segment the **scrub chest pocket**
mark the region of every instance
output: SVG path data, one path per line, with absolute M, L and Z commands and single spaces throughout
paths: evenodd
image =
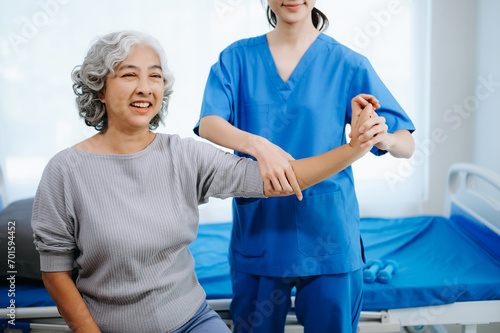
M 303 201 L 296 201 L 294 206 L 295 224 L 296 224 L 298 249 L 304 255 L 310 257 L 315 257 L 343 253 L 349 248 L 350 242 L 350 227 L 347 222 L 345 210 L 344 200 L 341 190 L 328 193 L 308 196 L 304 197 Z

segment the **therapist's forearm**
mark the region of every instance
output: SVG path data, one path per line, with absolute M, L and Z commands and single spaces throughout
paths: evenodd
M 408 130 L 399 130 L 389 135 L 391 136 L 392 145 L 387 149 L 390 154 L 395 157 L 400 158 L 410 158 L 413 154 L 415 150 L 415 143 L 413 138 L 411 134 Z
M 213 115 L 201 117 L 199 131 L 200 136 L 221 146 L 253 156 L 258 159 L 262 147 L 270 141 L 260 136 L 246 132 L 235 127 L 222 117 Z
M 317 156 L 296 160 L 290 162 L 298 181 L 301 191 L 320 182 L 334 175 L 348 167 L 357 160 L 365 155 L 370 150 L 367 148 L 353 147 L 348 144 L 344 144 L 344 145 Z M 289 194 L 277 194 L 266 192 L 263 193 L 267 196 L 285 196 Z
M 59 311 L 72 332 L 93 333 L 101 332 L 91 315 L 85 303 L 71 277 L 71 271 L 63 272 L 42 272 L 42 277 L 45 287 L 56 304 Z
M 255 157 L 259 163 L 259 167 L 266 191 L 276 193 L 289 193 L 294 192 L 300 200 L 303 197 L 290 163 L 294 158 L 280 147 L 274 144 L 265 138 L 241 130 L 237 128 L 224 119 L 218 116 L 211 115 L 203 117 L 200 121 L 200 127 L 199 132 L 202 137 L 206 138 L 215 143 Z

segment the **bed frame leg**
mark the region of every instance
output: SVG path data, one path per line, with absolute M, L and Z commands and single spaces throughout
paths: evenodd
M 476 333 L 477 331 L 477 325 L 475 324 L 469 324 L 467 325 L 462 325 L 462 333 Z

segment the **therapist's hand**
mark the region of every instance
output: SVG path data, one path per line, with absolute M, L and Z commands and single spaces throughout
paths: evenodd
M 266 138 L 259 137 L 258 146 L 254 155 L 258 162 L 261 174 L 264 181 L 264 191 L 277 195 L 280 194 L 290 194 L 295 193 L 298 199 L 302 200 L 302 193 L 294 172 L 290 162 L 294 160 L 293 157 L 278 146 L 270 142 Z
M 278 146 L 274 145 L 268 140 L 260 136 L 243 131 L 235 127 L 226 120 L 221 117 L 213 115 L 203 117 L 200 121 L 200 126 L 199 130 L 200 136 L 209 140 L 215 143 L 246 154 L 253 156 L 257 159 L 262 177 L 264 182 L 264 188 L 265 192 L 275 196 L 295 193 L 300 201 L 302 198 L 302 193 L 294 172 L 290 163 L 294 158 Z

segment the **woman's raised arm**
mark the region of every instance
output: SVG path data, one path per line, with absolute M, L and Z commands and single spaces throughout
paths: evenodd
M 351 130 L 352 138 L 350 142 L 320 155 L 315 156 L 298 160 L 294 160 L 290 162 L 301 190 L 316 184 L 328 178 L 341 171 L 366 154 L 373 146 L 362 144 L 358 139 L 360 134 L 359 129 L 362 125 L 375 116 L 372 104 L 360 96 L 356 96 L 352 101 L 352 111 Z M 264 190 L 265 196 L 280 196 L 291 195 L 283 193 L 277 194 Z
M 311 160 L 309 158 L 301 160 L 301 162 L 295 161 L 293 157 L 282 149 L 262 137 L 240 130 L 219 116 L 212 115 L 203 117 L 200 121 L 199 132 L 200 136 L 222 146 L 253 156 L 257 159 L 264 183 L 264 193 L 268 196 L 284 196 L 295 193 L 300 201 L 302 197 L 301 190 L 312 185 L 314 178 L 326 179 L 330 176 L 322 178 L 324 172 L 320 172 L 314 164 L 319 163 L 325 163 L 330 158 L 336 159 L 335 165 L 327 164 L 330 170 L 335 171 L 332 175 L 344 169 L 366 153 L 365 149 L 360 149 L 365 152 L 360 156 L 355 155 L 359 152 L 351 149 L 345 145 L 325 154 L 317 156 Z M 379 106 L 377 99 L 371 95 L 361 94 L 352 99 L 353 114 L 360 115 L 367 105 Z M 363 123 L 359 123 L 356 129 L 353 128 L 352 133 L 356 130 L 356 136 L 354 142 L 359 147 L 357 139 L 359 135 L 359 128 Z M 297 170 L 302 173 L 300 182 L 296 174 Z M 371 118 L 367 116 L 362 119 L 366 121 Z M 312 166 L 311 173 L 306 170 Z M 305 183 L 310 184 L 304 188 Z

